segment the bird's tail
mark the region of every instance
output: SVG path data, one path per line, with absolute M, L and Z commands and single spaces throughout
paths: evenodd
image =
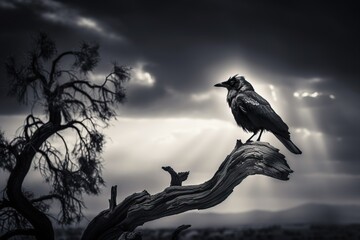
M 295 154 L 300 154 L 302 153 L 300 149 L 290 140 L 290 138 L 288 139 L 280 135 L 276 134 L 274 134 L 282 143 L 289 151 Z

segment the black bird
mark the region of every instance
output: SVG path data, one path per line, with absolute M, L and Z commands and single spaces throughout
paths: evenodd
M 253 132 L 253 135 L 246 141 L 250 141 L 260 130 L 260 134 L 257 140 L 259 141 L 264 130 L 271 131 L 284 145 L 288 150 L 295 154 L 302 154 L 301 150 L 290 140 L 290 135 L 288 126 L 284 122 L 275 112 L 267 101 L 254 91 L 253 86 L 242 76 L 236 76 L 231 77 L 226 81 L 216 84 L 215 87 L 223 87 L 228 88 L 227 101 L 237 123 L 241 127 L 246 131 Z

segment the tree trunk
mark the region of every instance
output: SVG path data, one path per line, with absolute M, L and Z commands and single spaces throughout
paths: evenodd
M 47 215 L 36 208 L 33 205 L 24 195 L 22 191 L 22 184 L 30 168 L 35 155 L 43 143 L 52 135 L 59 130 L 58 128 L 51 123 L 47 123 L 40 128 L 34 133 L 33 137 L 29 140 L 21 153 L 17 158 L 16 164 L 8 179 L 7 188 L 6 192 L 12 207 L 28 220 L 34 228 L 34 235 L 39 240 L 50 240 L 54 239 L 54 232 L 52 224 Z
M 145 191 L 131 195 L 113 209 L 104 210 L 91 221 L 85 230 L 82 237 L 83 240 L 99 240 L 103 239 L 112 240 L 118 239 L 125 232 L 131 232 L 146 222 L 172 215 L 174 215 L 194 209 L 204 209 L 212 207 L 222 202 L 232 193 L 233 189 L 245 179 L 249 175 L 261 174 L 281 180 L 288 180 L 288 176 L 292 171 L 286 161 L 284 156 L 278 150 L 267 143 L 261 142 L 251 142 L 243 144 L 241 141 L 237 141 L 235 148 L 224 160 L 217 171 L 211 179 L 201 184 L 185 186 L 172 186 L 168 187 L 163 191 L 155 195 L 151 195 Z

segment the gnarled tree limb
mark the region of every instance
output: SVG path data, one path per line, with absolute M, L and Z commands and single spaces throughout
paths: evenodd
M 178 172 L 178 173 L 174 171 L 172 167 L 168 166 L 164 167 L 162 167 L 163 170 L 168 172 L 170 174 L 171 178 L 170 186 L 181 186 L 183 181 L 184 181 L 188 178 L 189 172 L 190 171 L 184 172 Z
M 292 171 L 286 161 L 284 156 L 275 148 L 269 144 L 264 142 L 251 142 L 243 144 L 239 139 L 234 149 L 224 160 L 217 171 L 211 179 L 201 184 L 185 186 L 172 186 L 168 187 L 163 191 L 154 195 L 150 195 L 145 191 L 141 193 L 136 193 L 128 197 L 113 209 L 103 211 L 90 222 L 83 234 L 82 239 L 118 239 L 125 232 L 129 232 L 134 231 L 136 227 L 140 226 L 147 222 L 167 216 L 174 215 L 194 209 L 204 209 L 212 207 L 224 201 L 232 192 L 235 187 L 239 184 L 248 176 L 257 174 L 261 174 L 281 180 L 288 180 L 288 176 Z
M 109 210 L 112 211 L 113 211 L 116 206 L 117 189 L 117 185 L 113 186 L 111 188 L 111 198 L 109 200 Z

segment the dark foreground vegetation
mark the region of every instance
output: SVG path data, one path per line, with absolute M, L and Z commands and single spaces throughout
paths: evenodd
M 275 226 L 260 228 L 253 228 L 231 229 L 227 228 L 215 229 L 191 229 L 186 230 L 179 235 L 179 240 L 222 240 L 224 239 L 235 240 L 302 240 L 360 240 L 360 224 L 351 224 L 349 225 L 303 225 L 281 226 Z M 173 229 L 165 229 L 157 230 L 143 229 L 141 232 L 144 240 L 171 240 Z M 62 240 L 75 240 L 80 239 L 82 228 L 71 228 L 71 229 L 63 230 L 59 229 L 56 231 L 57 239 Z

